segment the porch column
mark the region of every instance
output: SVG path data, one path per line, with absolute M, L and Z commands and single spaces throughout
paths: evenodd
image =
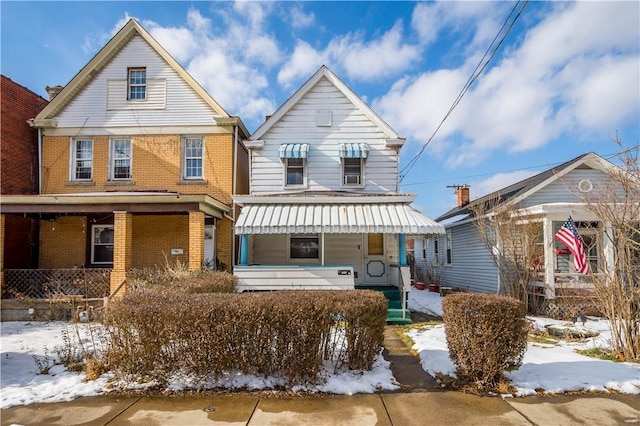
M 113 267 L 110 278 L 110 291 L 112 295 L 119 297 L 123 295 L 124 288 L 120 288 L 116 295 L 113 294 L 126 279 L 127 271 L 131 268 L 132 260 L 132 214 L 125 211 L 114 211 L 114 239 L 113 262 Z
M 6 215 L 0 213 L 0 293 L 3 297 L 5 292 L 4 273 L 4 259 L 5 233 L 5 225 Z
M 612 279 L 615 275 L 615 264 L 614 235 L 611 221 L 606 221 L 604 229 L 604 243 L 603 252 L 604 261 L 606 269 L 607 279 L 608 280 Z M 596 271 L 590 271 L 592 274 Z
M 199 270 L 202 266 L 204 259 L 204 236 L 205 216 L 204 212 L 198 211 L 189 212 L 189 227 L 188 231 L 189 239 L 188 267 L 190 271 Z
M 546 217 L 543 220 L 543 233 L 544 255 L 544 272 L 545 294 L 545 298 L 549 300 L 551 299 L 555 299 L 555 290 L 554 259 L 555 253 L 554 253 L 553 230 L 553 222 L 550 218 Z
M 402 234 L 398 234 L 399 256 L 398 258 L 400 267 L 401 266 L 406 266 L 408 265 L 407 261 L 406 244 L 406 239 L 405 234 L 400 233 Z
M 244 265 L 244 266 L 248 265 L 248 239 L 249 235 L 247 234 L 242 234 L 240 238 L 240 261 L 239 265 Z

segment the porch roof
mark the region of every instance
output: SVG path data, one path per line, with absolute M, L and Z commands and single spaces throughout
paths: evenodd
M 423 235 L 444 234 L 444 227 L 411 207 L 405 203 L 383 202 L 381 203 L 273 203 L 245 204 L 236 222 L 235 229 L 235 234 L 273 234 L 296 233 L 386 233 L 393 234 L 402 233 L 408 235 Z
M 39 213 L 88 213 L 111 212 L 118 210 L 136 213 L 161 213 L 199 211 L 221 219 L 224 214 L 230 211 L 230 207 L 207 195 L 197 195 L 173 193 L 133 192 L 108 192 L 101 193 L 52 194 L 46 195 L 2 195 L 2 213 L 34 214 Z

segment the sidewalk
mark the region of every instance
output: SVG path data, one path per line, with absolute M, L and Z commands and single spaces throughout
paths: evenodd
M 372 394 L 344 395 L 321 395 L 281 396 L 274 392 L 251 393 L 205 394 L 193 396 L 107 396 L 80 398 L 67 403 L 36 404 L 0 410 L 1 425 L 176 425 L 260 425 L 319 425 L 342 426 L 394 425 L 399 426 L 426 425 L 619 425 L 640 424 L 640 395 L 585 395 L 508 399 L 476 396 L 441 390 L 433 378 L 423 371 L 416 356 L 412 355 L 393 327 L 388 327 L 385 333 L 385 358 L 391 362 L 391 368 L 402 389 L 398 391 Z

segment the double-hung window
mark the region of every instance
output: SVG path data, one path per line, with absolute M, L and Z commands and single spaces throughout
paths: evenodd
M 93 161 L 93 139 L 84 139 L 76 138 L 72 140 L 71 159 L 71 181 L 89 181 L 92 179 Z
M 127 95 L 129 100 L 147 100 L 147 85 L 146 68 L 128 68 L 128 91 Z
M 286 186 L 298 186 L 304 184 L 304 165 L 305 159 L 301 158 L 285 158 L 286 166 Z
M 362 187 L 364 184 L 364 164 L 369 152 L 368 144 L 364 143 L 341 143 L 339 146 L 339 156 L 341 160 L 342 168 L 342 186 L 351 187 Z
M 110 176 L 112 180 L 130 180 L 132 176 L 131 170 L 132 166 L 132 150 L 131 139 L 125 138 L 119 138 L 117 139 L 111 139 Z
M 93 225 L 92 228 L 91 262 L 94 264 L 109 264 L 113 263 L 114 239 L 114 225 Z
M 445 249 L 446 253 L 446 265 L 451 265 L 452 263 L 452 237 L 451 230 L 447 230 L 446 233 L 445 243 L 446 245 Z
M 191 136 L 182 138 L 183 154 L 183 160 L 182 164 L 183 172 L 183 178 L 188 180 L 193 179 L 203 179 L 204 141 L 202 137 L 195 137 Z
M 343 184 L 346 186 L 352 186 L 350 185 L 359 186 L 362 184 L 362 170 L 363 158 L 343 158 Z

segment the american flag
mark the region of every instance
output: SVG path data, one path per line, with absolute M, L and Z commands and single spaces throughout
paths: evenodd
M 570 250 L 574 257 L 574 267 L 577 272 L 584 274 L 589 274 L 589 268 L 583 242 L 578 232 L 571 216 L 567 220 L 555 235 L 554 238 L 562 243 Z

